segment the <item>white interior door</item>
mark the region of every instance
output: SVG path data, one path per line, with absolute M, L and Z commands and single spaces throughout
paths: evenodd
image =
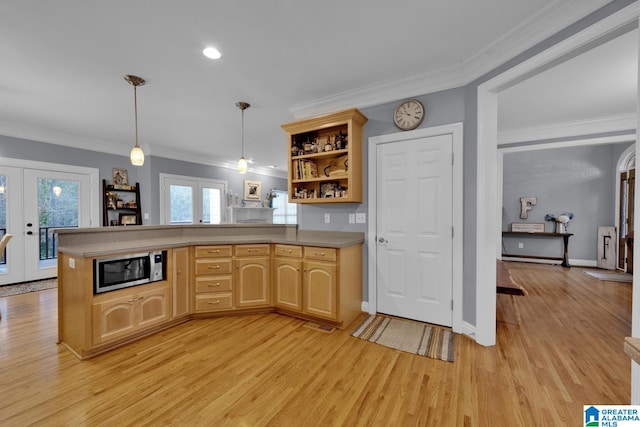
M 377 145 L 377 214 L 376 218 L 377 296 L 377 312 L 448 326 L 452 326 L 452 175 L 453 171 L 452 162 L 453 138 L 451 134 L 445 134 Z
M 20 282 L 24 280 L 24 239 L 22 238 L 23 216 L 23 172 L 22 168 L 9 167 L 0 165 L 0 230 L 2 235 L 7 234 L 12 234 L 13 236 L 3 254 L 0 254 L 0 285 Z

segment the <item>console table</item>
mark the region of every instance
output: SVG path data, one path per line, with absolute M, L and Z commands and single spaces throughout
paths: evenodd
M 570 233 L 550 233 L 546 232 L 538 233 L 522 232 L 502 231 L 502 237 L 523 237 L 546 238 L 562 238 L 564 245 L 563 257 L 537 256 L 527 255 L 511 254 L 503 253 L 502 257 L 508 257 L 527 258 L 536 259 L 557 260 L 562 261 L 562 266 L 566 267 L 570 267 L 568 253 L 569 238 L 574 234 Z

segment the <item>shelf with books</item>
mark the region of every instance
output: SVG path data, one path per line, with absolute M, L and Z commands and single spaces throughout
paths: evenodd
M 289 198 L 291 203 L 358 203 L 362 201 L 362 128 L 368 119 L 357 109 L 348 110 L 282 125 L 283 129 L 289 133 L 288 149 L 289 153 L 288 174 L 289 180 Z

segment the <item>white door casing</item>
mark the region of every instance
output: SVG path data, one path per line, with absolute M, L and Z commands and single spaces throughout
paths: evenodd
M 377 145 L 378 172 L 377 179 L 378 208 L 377 213 L 377 303 L 379 312 L 450 327 L 452 320 L 452 200 L 451 184 L 452 172 L 452 134 L 447 134 Z
M 452 173 L 450 179 L 451 206 L 450 211 L 450 222 L 453 226 L 447 233 L 451 247 L 450 266 L 449 270 L 451 279 L 451 296 L 446 297 L 447 301 L 446 308 L 450 324 L 455 332 L 464 332 L 462 298 L 462 237 L 463 233 L 462 226 L 462 123 L 457 123 L 435 127 L 419 129 L 412 131 L 379 136 L 369 138 L 368 175 L 369 188 L 368 192 L 369 204 L 369 224 L 366 242 L 368 250 L 368 302 L 362 308 L 372 314 L 379 312 L 379 289 L 378 280 L 385 280 L 383 275 L 379 277 L 378 270 L 388 261 L 378 258 L 390 248 L 393 253 L 394 247 L 384 242 L 388 246 L 377 250 L 378 224 L 381 222 L 377 219 L 382 213 L 382 201 L 385 197 L 380 195 L 381 190 L 378 186 L 378 179 L 380 159 L 377 147 L 383 145 L 396 142 L 416 140 L 441 136 L 449 139 L 453 155 L 442 161 L 451 165 L 453 159 Z M 405 188 L 405 196 L 412 196 L 409 191 Z M 424 262 L 415 264 L 425 266 Z M 411 245 L 417 245 L 418 239 Z M 416 210 L 421 207 L 416 203 Z M 389 240 L 381 235 L 382 239 Z M 451 310 L 451 301 L 454 302 Z M 424 210 L 419 214 L 424 215 Z M 415 181 L 421 181 L 416 177 Z M 419 182 L 415 182 L 416 188 Z M 428 181 L 422 180 L 423 184 Z M 416 220 L 420 217 L 415 215 Z

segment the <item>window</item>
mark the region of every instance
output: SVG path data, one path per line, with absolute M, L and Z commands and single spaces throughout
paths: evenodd
M 197 178 L 164 174 L 160 174 L 161 188 L 161 204 L 162 208 L 161 223 L 166 224 L 192 224 L 196 223 L 211 224 L 221 224 L 224 219 L 224 207 L 223 198 L 227 188 L 226 181 Z
M 272 207 L 275 208 L 273 215 L 273 223 L 278 224 L 297 224 L 297 204 L 291 203 L 288 202 L 288 192 L 276 190 L 274 191 L 277 196 L 272 202 Z

